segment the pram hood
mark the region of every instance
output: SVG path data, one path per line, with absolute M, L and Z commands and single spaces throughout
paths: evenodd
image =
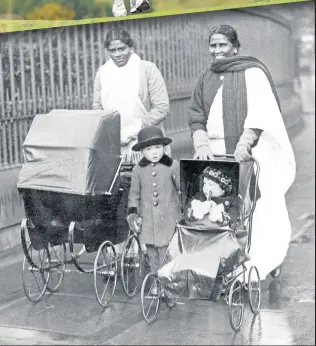
M 83 110 L 53 110 L 47 114 L 38 114 L 34 118 L 31 126 L 23 144 L 23 151 L 24 163 L 20 172 L 17 185 L 18 189 L 32 189 L 83 195 L 93 195 L 104 194 L 111 185 L 120 161 L 120 115 L 116 112 L 108 114 L 103 111 Z

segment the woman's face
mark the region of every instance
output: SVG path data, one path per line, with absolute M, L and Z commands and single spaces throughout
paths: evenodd
M 110 57 L 118 67 L 121 67 L 126 65 L 130 57 L 133 52 L 133 49 L 134 48 L 130 47 L 120 40 L 112 40 L 107 50 L 107 51 Z
M 228 39 L 225 35 L 219 34 L 215 34 L 211 36 L 209 48 L 211 54 L 212 60 L 219 60 L 227 58 L 237 54 L 238 50 Z
M 223 196 L 225 192 L 220 186 L 220 185 L 212 180 L 205 177 L 203 179 L 203 192 L 207 199 L 209 200 L 209 197 L 219 197 Z

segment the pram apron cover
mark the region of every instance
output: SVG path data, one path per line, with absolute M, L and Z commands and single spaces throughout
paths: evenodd
M 120 160 L 120 117 L 118 113 L 107 114 L 103 111 L 83 110 L 53 110 L 49 113 L 36 115 L 33 120 L 32 124 L 23 144 L 24 163 L 18 178 L 17 189 L 32 189 L 67 193 L 81 195 L 93 195 L 104 194 L 111 185 Z
M 211 295 L 216 277 L 218 277 L 225 272 L 229 273 L 244 261 L 242 249 L 239 245 L 233 233 L 227 229 L 220 232 L 201 232 L 186 228 L 179 225 L 168 247 L 165 259 L 165 263 L 158 271 L 159 280 L 164 288 L 165 293 L 170 297 L 177 298 L 181 297 L 192 299 L 209 299 Z
M 160 280 L 167 295 L 174 298 L 209 299 L 214 286 L 215 280 L 221 281 L 222 274 L 232 272 L 245 261 L 244 251 L 247 235 L 243 224 L 236 224 L 236 232 L 228 227 L 221 227 L 202 220 L 190 222 L 185 217 L 176 224 L 176 231 L 168 246 L 167 252 L 158 274 Z M 186 210 L 185 205 L 191 200 L 193 195 L 201 188 L 200 179 L 201 174 L 205 167 L 222 168 L 226 170 L 235 181 L 235 189 L 232 193 L 239 196 L 237 208 L 241 218 L 248 214 L 251 208 L 249 190 L 251 178 L 253 171 L 253 162 L 241 165 L 231 159 L 213 161 L 193 160 L 180 160 L 182 202 L 184 213 Z M 237 237 L 239 231 L 245 235 L 242 237 Z

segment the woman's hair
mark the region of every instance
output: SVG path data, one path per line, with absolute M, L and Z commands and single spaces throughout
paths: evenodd
M 227 39 L 231 42 L 234 47 L 239 48 L 241 47 L 240 43 L 238 39 L 238 36 L 236 31 L 232 26 L 223 24 L 224 25 L 213 26 L 215 27 L 211 28 L 209 35 L 209 41 L 207 42 L 210 42 L 211 38 L 214 34 L 221 34 L 227 37 Z
M 133 47 L 134 45 L 133 39 L 131 37 L 129 33 L 125 30 L 121 28 L 116 28 L 107 32 L 104 43 L 105 48 L 109 48 L 110 45 L 112 41 L 117 40 L 119 40 L 126 44 L 129 47 Z

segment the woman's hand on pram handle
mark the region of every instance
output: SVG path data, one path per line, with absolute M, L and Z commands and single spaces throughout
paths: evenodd
M 210 146 L 204 145 L 198 148 L 197 148 L 196 152 L 193 158 L 193 159 L 208 160 L 214 160 L 214 157 L 209 147 Z
M 251 159 L 251 155 L 249 151 L 248 150 L 247 146 L 243 145 L 238 145 L 234 153 L 234 158 L 235 156 L 236 161 L 240 163 L 241 162 L 249 161 Z
M 202 130 L 197 130 L 192 134 L 194 148 L 195 150 L 195 154 L 193 159 L 208 160 L 206 159 L 213 160 L 214 160 L 214 157 L 209 147 L 209 139 L 207 134 L 206 131 Z
M 249 161 L 251 159 L 251 155 L 250 153 L 251 149 L 260 136 L 262 132 L 262 130 L 258 129 L 254 129 L 246 128 L 241 136 L 238 143 L 237 144 L 234 154 L 236 161 L 241 162 Z
M 137 233 L 137 234 L 141 232 L 142 219 L 141 218 L 137 213 L 132 213 L 127 216 L 127 220 L 130 230 L 131 230 L 135 233 Z

